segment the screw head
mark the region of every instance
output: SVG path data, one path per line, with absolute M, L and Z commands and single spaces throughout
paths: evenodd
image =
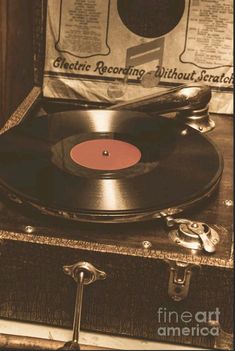
M 59 214 L 64 217 L 69 217 L 69 214 L 65 211 L 58 211 Z
M 234 206 L 233 205 L 233 201 L 228 199 L 224 201 L 224 204 L 228 207 Z
M 25 227 L 25 231 L 28 233 L 32 233 L 34 230 L 34 228 L 33 227 L 28 225 L 28 226 Z
M 181 135 L 184 136 L 188 134 L 188 130 L 187 129 L 183 129 L 185 130 L 182 130 Z
M 192 226 L 194 228 L 198 228 L 198 224 L 196 223 L 192 223 L 191 227 Z
M 143 240 L 142 245 L 144 249 L 148 249 L 152 247 L 152 243 L 149 241 L 144 241 Z

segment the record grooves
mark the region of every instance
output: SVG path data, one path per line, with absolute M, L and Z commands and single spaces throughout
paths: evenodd
M 118 221 L 129 221 L 156 218 L 162 211 L 169 210 L 177 212 L 199 201 L 213 192 L 220 180 L 223 168 L 222 156 L 215 146 L 208 138 L 189 127 L 182 126 L 173 121 L 160 116 L 154 117 L 144 113 L 125 111 L 92 110 L 88 111 L 73 111 L 57 113 L 27 121 L 5 133 L 0 140 L 0 180 L 3 187 L 18 198 L 45 213 L 76 220 L 113 222 Z

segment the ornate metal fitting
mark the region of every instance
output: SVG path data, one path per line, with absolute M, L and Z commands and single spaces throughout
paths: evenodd
M 168 261 L 168 262 L 170 266 L 170 274 L 168 288 L 168 295 L 175 301 L 180 301 L 184 299 L 188 296 L 188 293 L 190 285 L 190 281 L 192 273 L 192 268 L 197 266 L 193 264 L 189 264 L 182 262 Z
M 184 219 L 175 219 L 171 217 L 166 217 L 166 222 L 168 227 L 173 227 L 178 224 L 178 229 L 173 229 L 169 234 L 170 239 L 177 244 L 190 249 L 197 250 L 202 250 L 202 249 L 208 253 L 214 253 L 216 249 L 216 246 L 219 242 L 219 236 L 217 232 L 212 228 L 206 224 L 201 222 L 195 222 L 190 220 Z
M 79 262 L 75 264 L 68 266 L 64 266 L 63 269 L 64 273 L 69 275 L 77 282 L 79 281 L 79 277 L 81 272 L 84 272 L 84 285 L 88 285 L 98 280 L 102 280 L 106 279 L 106 273 L 95 268 L 91 263 L 87 262 Z

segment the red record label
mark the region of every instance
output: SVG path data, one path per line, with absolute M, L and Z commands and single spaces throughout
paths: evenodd
M 92 140 L 89 140 L 78 144 L 73 147 L 70 152 L 70 155 L 73 161 L 81 166 L 97 170 L 119 170 L 127 168 L 132 166 L 139 162 L 141 157 L 141 153 L 139 149 L 135 146 L 129 143 L 118 140 L 110 139 L 96 139 Z

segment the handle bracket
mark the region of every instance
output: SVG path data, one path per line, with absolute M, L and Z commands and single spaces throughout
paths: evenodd
M 65 266 L 63 268 L 64 273 L 70 275 L 77 283 L 78 281 L 80 272 L 84 272 L 84 285 L 88 285 L 98 280 L 102 280 L 106 279 L 106 273 L 95 268 L 91 263 L 87 262 L 79 262 L 73 265 Z

